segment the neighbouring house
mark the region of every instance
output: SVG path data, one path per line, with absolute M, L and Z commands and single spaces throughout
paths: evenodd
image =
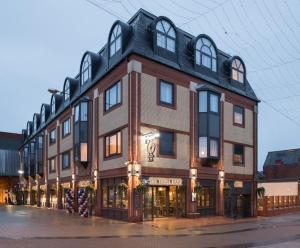
M 232 56 L 220 50 L 209 36 L 202 34 L 194 36 L 179 28 L 167 17 L 154 15 L 141 8 L 128 22 L 116 21 L 109 32 L 107 44 L 96 53 L 87 51 L 81 59 L 78 76 L 65 78 L 61 92 L 52 94 L 50 103 L 43 103 L 23 131 L 24 141 L 20 149 L 21 159 L 20 168 L 25 171 L 21 181 L 29 203 L 52 208 L 64 208 L 71 212 L 77 212 L 83 216 L 93 214 L 109 218 L 133 221 L 151 220 L 161 217 L 198 217 L 210 215 L 245 216 L 256 216 L 256 184 L 254 177 L 257 171 L 257 126 L 258 100 L 247 79 L 246 66 L 240 56 Z

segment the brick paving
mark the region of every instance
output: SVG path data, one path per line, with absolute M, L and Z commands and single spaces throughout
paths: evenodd
M 144 247 L 148 248 L 169 247 L 175 248 L 180 247 L 231 247 L 235 248 L 246 247 L 300 247 L 300 213 L 292 214 L 270 218 L 255 218 L 235 220 L 219 217 L 212 217 L 197 219 L 177 219 L 173 218 L 159 219 L 151 222 L 137 223 L 130 223 L 94 217 L 92 218 L 82 218 L 76 215 L 69 215 L 61 210 L 53 210 L 19 206 L 0 206 L 0 248 L 21 247 L 42 247 L 41 244 L 47 244 L 43 247 L 53 247 L 57 248 L 64 247 L 72 248 L 81 247 L 109 247 L 111 248 L 119 246 L 124 247 Z

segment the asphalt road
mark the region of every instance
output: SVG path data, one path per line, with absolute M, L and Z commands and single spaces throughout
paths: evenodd
M 163 219 L 152 222 L 137 223 L 128 223 L 100 218 L 82 218 L 76 215 L 71 216 L 60 210 L 41 209 L 21 206 L 0 206 L 0 248 L 27 248 L 31 247 L 64 248 L 114 247 L 157 248 L 206 247 L 230 248 L 255 247 L 300 247 L 300 212 L 269 218 L 256 218 L 240 220 L 236 221 L 219 217 L 206 218 L 190 220 L 191 219 Z

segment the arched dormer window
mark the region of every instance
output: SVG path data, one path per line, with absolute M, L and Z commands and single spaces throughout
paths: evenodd
M 64 96 L 64 100 L 66 101 L 70 99 L 70 81 L 68 80 L 66 80 L 64 87 L 64 92 L 63 90 Z
M 51 115 L 54 115 L 56 110 L 55 95 L 53 95 L 51 101 Z
M 231 70 L 232 80 L 239 81 L 237 82 L 244 83 L 245 71 L 244 65 L 243 64 L 241 60 L 237 58 L 235 58 L 232 62 L 231 66 Z
M 91 79 L 91 58 L 89 54 L 87 54 L 84 59 L 83 64 L 82 62 L 81 75 L 81 85 L 84 85 L 87 81 Z
M 27 135 L 30 136 L 31 135 L 31 131 L 30 122 L 28 122 L 27 125 Z
M 33 120 L 33 131 L 36 131 L 37 129 L 37 117 L 38 116 L 34 115 Z
M 109 41 L 110 47 L 110 57 L 111 57 L 121 49 L 121 37 L 122 33 L 121 31 L 121 27 L 118 23 L 114 28 L 111 34 L 110 39 L 110 43 Z
M 210 69 L 215 72 L 216 72 L 217 68 L 216 64 L 216 50 L 214 46 L 210 40 L 204 37 L 200 37 L 202 38 L 199 38 L 196 44 L 196 55 L 195 53 L 196 59 L 196 64 L 204 66 Z
M 45 105 L 42 105 L 41 112 L 41 124 L 44 124 L 45 122 L 45 116 L 46 118 L 45 114 L 46 116 Z
M 175 53 L 176 45 L 176 37 L 175 30 L 171 24 L 167 21 L 165 20 L 161 20 L 157 22 L 156 26 L 157 46 L 158 46 L 167 50 Z

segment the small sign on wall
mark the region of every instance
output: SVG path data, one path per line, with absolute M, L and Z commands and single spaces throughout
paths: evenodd
M 243 181 L 234 181 L 234 188 L 243 188 Z

